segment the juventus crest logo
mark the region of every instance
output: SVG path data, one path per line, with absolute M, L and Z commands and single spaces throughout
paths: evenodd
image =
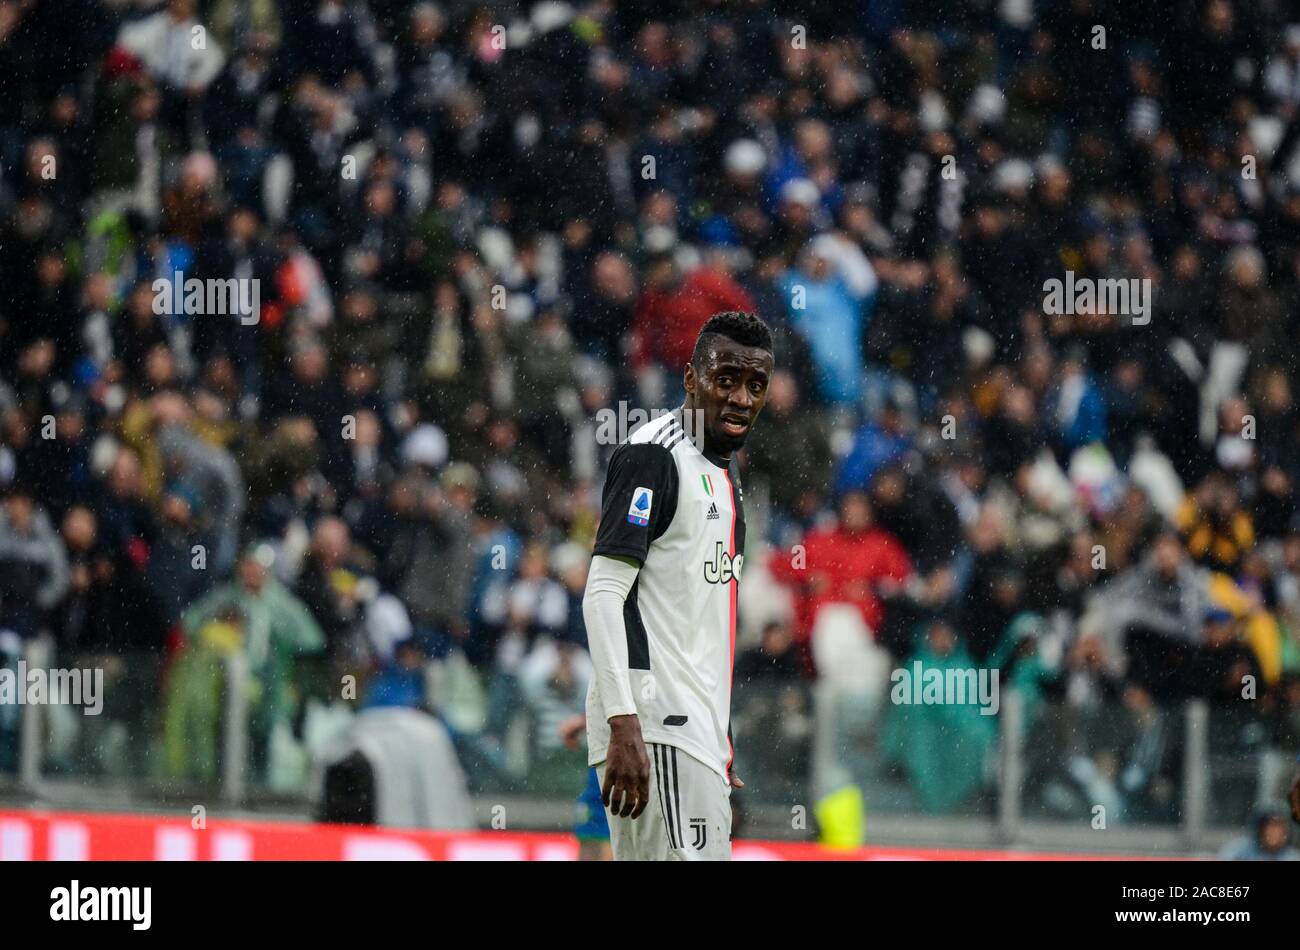
M 690 819 L 690 825 L 694 832 L 694 839 L 691 844 L 697 852 L 705 847 L 707 839 L 707 824 L 706 819 L 700 818 L 698 819 Z

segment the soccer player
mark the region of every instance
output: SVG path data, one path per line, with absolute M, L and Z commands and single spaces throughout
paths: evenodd
M 744 785 L 731 769 L 730 706 L 738 587 L 745 536 L 741 490 L 732 454 L 742 447 L 764 404 L 774 363 L 770 330 L 756 315 L 730 311 L 713 315 L 703 326 L 684 374 L 684 405 L 641 426 L 613 452 L 604 486 L 602 511 L 583 607 L 594 673 L 587 700 L 589 763 L 597 767 L 603 802 L 609 813 L 614 860 L 730 860 L 731 790 Z

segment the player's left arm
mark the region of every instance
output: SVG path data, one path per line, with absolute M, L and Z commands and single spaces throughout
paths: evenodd
M 728 763 L 727 772 L 727 778 L 730 785 L 734 788 L 743 788 L 745 784 L 734 770 L 734 742 L 732 736 L 731 725 L 729 721 L 727 728 L 728 745 L 732 750 L 732 760 Z

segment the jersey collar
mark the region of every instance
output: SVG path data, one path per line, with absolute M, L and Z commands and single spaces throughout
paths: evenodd
M 694 422 L 688 418 L 684 402 L 674 413 L 676 420 L 686 434 L 691 445 L 711 464 L 724 471 L 728 471 L 732 458 L 718 455 L 703 449 L 694 441 Z

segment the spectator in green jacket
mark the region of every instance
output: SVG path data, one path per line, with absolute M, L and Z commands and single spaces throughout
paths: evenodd
M 238 565 L 236 577 L 202 597 L 185 611 L 181 623 L 187 641 L 168 684 L 168 709 L 164 729 L 169 773 L 210 781 L 215 778 L 215 756 L 207 744 L 217 742 L 221 707 L 213 698 L 220 695 L 225 660 L 238 652 L 246 663 L 250 735 L 255 771 L 264 773 L 268 740 L 276 723 L 291 720 L 299 700 L 294 681 L 294 658 L 322 652 L 326 644 L 324 633 L 303 602 L 270 574 L 274 556 L 270 545 L 258 545 L 246 552 Z
M 968 802 L 982 786 L 988 757 L 997 739 L 997 719 L 978 701 L 980 697 L 967 695 L 959 702 L 944 694 L 937 703 L 927 697 L 920 705 L 912 702 L 915 692 L 899 689 L 899 672 L 894 670 L 895 689 L 890 694 L 895 701 L 885 726 L 884 745 L 885 760 L 900 764 L 909 779 L 921 809 L 933 813 L 952 813 Z M 980 670 L 956 632 L 947 622 L 937 619 L 921 627 L 916 649 L 900 670 L 914 676 L 918 662 L 926 680 L 936 671 L 947 681 L 949 672 L 994 675 L 996 671 Z

